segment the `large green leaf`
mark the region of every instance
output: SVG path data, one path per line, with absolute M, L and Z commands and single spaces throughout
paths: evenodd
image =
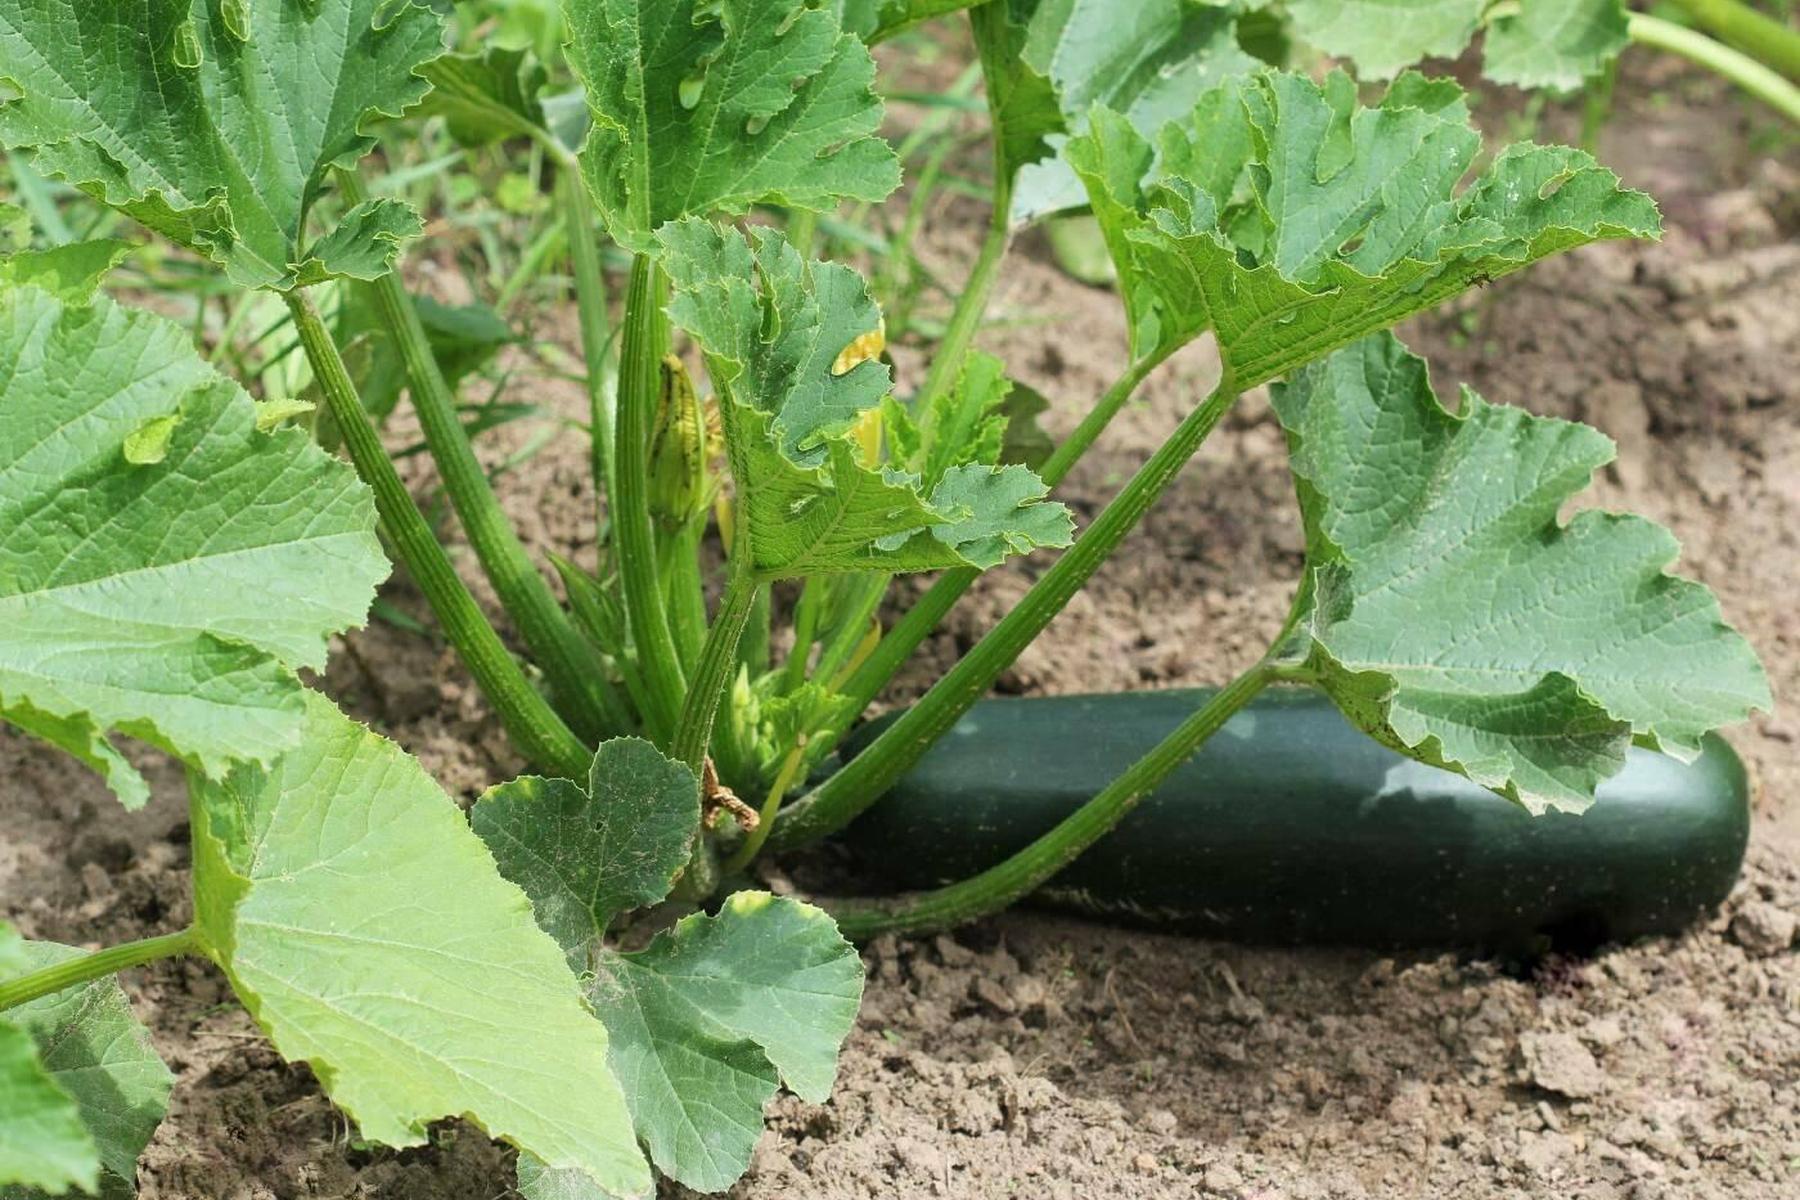
M 418 233 L 418 216 L 398 201 L 380 199 L 358 206 L 310 242 L 306 218 L 331 166 L 356 162 L 373 143 L 362 127 L 377 114 L 397 114 L 424 95 L 427 85 L 415 70 L 442 52 L 441 16 L 408 0 L 148 0 L 92 3 L 57 0 L 0 0 L 0 81 L 20 94 L 0 107 L 0 145 L 31 151 L 37 170 L 62 178 L 173 240 L 209 256 L 244 287 L 286 287 L 339 275 L 374 278 L 388 270 L 399 240 Z
M 756 891 L 731 895 L 716 916 L 691 915 L 640 952 L 603 954 L 590 995 L 611 1035 L 610 1061 L 624 1088 L 640 1135 L 658 1168 L 680 1182 L 703 1191 L 724 1189 L 742 1175 L 763 1125 L 763 1107 L 782 1082 L 804 1098 L 820 1104 L 830 1095 L 840 1045 L 854 1023 L 864 978 L 860 959 L 825 913 L 804 903 Z
M 522 887 L 532 903 L 538 924 L 562 946 L 575 970 L 586 970 L 590 949 L 619 914 L 663 900 L 689 858 L 701 818 L 699 781 L 686 765 L 669 759 L 646 740 L 624 737 L 603 743 L 595 755 L 586 789 L 569 780 L 523 777 L 493 788 L 478 801 L 471 815 L 472 826 L 491 851 L 503 876 Z
M 1317 48 L 1352 62 L 1361 77 L 1385 80 L 1429 57 L 1455 58 L 1463 52 L 1478 29 L 1485 26 L 1483 72 L 1492 80 L 1521 87 L 1571 91 L 1595 76 L 1628 45 L 1627 16 L 1622 0 L 1513 0 L 1509 3 L 1490 3 L 1486 0 L 1289 0 L 1288 11 L 1296 31 Z
M 22 250 L 0 258 L 0 284 L 29 285 L 51 293 L 65 302 L 84 303 L 92 297 L 105 276 L 132 251 L 131 243 L 116 239 L 96 239 L 36 250 Z
M 38 1044 L 30 1029 L 7 1014 L 0 1014 L 0 1197 L 29 1194 L 27 1187 L 60 1194 L 76 1187 L 92 1192 L 98 1185 L 102 1167 L 99 1146 L 82 1121 L 78 1102 L 57 1081 L 40 1058 Z M 0 980 L 10 979 L 32 968 L 32 962 L 15 930 L 0 922 Z
M 866 43 L 873 44 L 919 23 L 965 9 L 979 7 L 984 0 L 829 0 L 829 6 L 837 12 L 843 29 L 856 35 Z
M 186 332 L 168 321 L 100 299 L 90 307 L 69 306 L 38 289 L 0 286 L 0 514 L 0 716 L 55 743 L 101 772 L 129 807 L 146 799 L 145 784 L 108 739 L 109 730 L 140 737 L 215 775 L 237 761 L 269 762 L 299 737 L 303 706 L 295 669 L 323 667 L 327 635 L 360 623 L 388 566 L 376 538 L 374 506 L 349 467 L 326 456 L 299 430 L 259 433 L 251 399 L 194 354 Z
M 1010 0 L 985 6 L 992 14 L 974 24 L 992 97 L 998 82 L 1012 81 L 1000 91 L 1017 98 L 1007 111 L 994 114 L 998 133 L 1019 141 L 1035 133 L 1059 149 L 1057 156 L 1038 163 L 1021 156 L 1019 182 L 1012 204 L 1012 219 L 1021 223 L 1087 202 L 1080 180 L 1072 170 L 1056 129 L 1049 126 L 1030 81 L 1047 81 L 1069 131 L 1084 131 L 1095 105 L 1120 113 L 1148 137 L 1166 122 L 1190 112 L 1200 94 L 1224 80 L 1252 72 L 1259 64 L 1236 43 L 1236 6 L 1179 0 L 1142 0 L 1124 5 L 1111 0 Z M 988 62 L 1004 63 L 1012 53 L 1021 56 L 1010 70 Z M 1023 45 L 1017 45 L 1019 22 L 1024 21 Z M 1002 9 L 1011 9 L 1010 21 L 1001 21 Z
M 634 1140 L 624 1098 L 606 1062 L 607 1033 L 585 1008 L 560 948 L 534 924 L 527 896 L 503 878 L 454 803 L 410 757 L 309 692 L 305 740 L 270 769 L 241 767 L 220 783 L 194 782 L 196 920 L 208 953 L 225 969 L 240 998 L 285 1058 L 310 1063 L 325 1089 L 372 1140 L 395 1146 L 423 1144 L 430 1121 L 463 1115 L 555 1167 L 580 1170 L 614 1193 L 638 1196 L 652 1180 Z
M 1134 354 L 1157 358 L 1210 329 L 1242 389 L 1284 374 L 1330 350 L 1553 253 L 1600 239 L 1659 235 L 1656 207 L 1580 151 L 1522 143 L 1503 149 L 1465 191 L 1454 191 L 1480 145 L 1455 85 L 1404 74 L 1377 107 L 1361 107 L 1348 77 L 1335 72 L 1321 85 L 1291 73 L 1265 72 L 1205 92 L 1189 117 L 1165 126 L 1155 151 L 1125 117 L 1097 108 L 1089 131 L 1068 145 L 1116 263 L 1130 316 Z
M 899 164 L 891 149 L 876 136 L 882 109 L 872 90 L 874 62 L 856 37 L 840 31 L 835 11 L 786 0 L 565 0 L 570 30 L 569 60 L 586 84 L 593 125 L 582 153 L 589 187 L 613 239 L 638 252 L 652 252 L 656 227 L 686 215 L 737 214 L 762 201 L 822 211 L 844 198 L 878 201 L 899 184 Z
M 1619 769 L 1632 738 L 1686 758 L 1698 754 L 1704 733 L 1771 704 L 1765 676 L 1748 644 L 1725 624 L 1708 589 L 1664 572 L 1679 550 L 1668 531 L 1640 518 L 1588 509 L 1562 524 L 1557 513 L 1614 454 L 1610 440 L 1591 428 L 1490 404 L 1465 389 L 1458 415 L 1444 410 L 1431 390 L 1424 363 L 1386 333 L 1342 349 L 1275 389 L 1274 406 L 1287 430 L 1309 544 L 1309 564 L 1296 653 L 1348 715 L 1377 738 L 1417 758 L 1455 770 L 1534 809 L 1583 807 L 1599 782 Z
M 1299 36 L 1326 53 L 1353 61 L 1359 74 L 1370 79 L 1387 79 L 1428 57 L 1454 58 L 1462 52 L 1476 31 L 1489 0 L 1288 0 L 1287 12 Z
M 1522 0 L 1515 6 L 1495 8 L 1485 37 L 1483 71 L 1490 79 L 1524 88 L 1544 88 L 1570 92 L 1598 75 L 1629 44 L 1628 17 L 1621 0 Z
M 0 1042 L 14 1029 L 34 1041 L 46 1074 L 75 1103 L 81 1125 L 91 1139 L 87 1155 L 97 1150 L 100 1168 L 97 1191 L 108 1200 L 124 1200 L 135 1192 L 136 1162 L 165 1113 L 174 1078 L 150 1043 L 148 1031 L 138 1022 L 115 978 L 108 977 L 76 986 L 8 1011 L 0 1021 Z M 36 970 L 85 953 L 77 949 L 52 943 L 25 942 L 16 967 L 0 966 L 0 979 L 23 970 Z M 20 1200 L 43 1193 L 0 1186 L 0 1200 Z M 14 1109 L 0 1102 L 0 1129 Z M 0 1183 L 12 1176 L 0 1167 Z M 84 1178 L 82 1186 L 95 1191 L 94 1183 Z M 0 1133 L 0 1143 L 12 1140 Z
M 669 315 L 699 341 L 722 403 L 727 444 L 740 505 L 746 510 L 753 567 L 768 579 L 857 570 L 903 571 L 993 565 L 1008 554 L 1069 543 L 1073 526 L 1064 506 L 1044 500 L 1047 488 L 1026 467 L 968 463 L 948 468 L 924 495 L 918 477 L 873 464 L 851 428 L 888 394 L 888 369 L 863 352 L 880 329 L 880 315 L 859 276 L 841 264 L 804 262 L 780 233 L 759 228 L 750 239 L 694 217 L 665 227 L 657 234 L 675 291 Z

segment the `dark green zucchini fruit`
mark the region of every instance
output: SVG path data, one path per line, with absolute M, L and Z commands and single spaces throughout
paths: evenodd
M 1744 766 L 1723 739 L 1709 737 L 1704 754 L 1691 765 L 1636 747 L 1586 813 L 1535 816 L 1459 776 L 1400 756 L 1354 729 L 1325 697 L 1309 691 L 1279 689 L 1263 693 L 1105 838 L 1042 889 L 1034 900 L 1101 918 L 1245 941 L 1520 950 L 1576 948 L 1679 930 L 1724 899 L 1736 879 L 1749 833 L 1749 798 Z M 912 891 L 962 879 L 1019 850 L 1087 800 L 1199 706 L 1210 692 L 1181 691 L 985 701 L 975 706 L 894 790 L 844 834 L 867 885 Z M 867 741 L 879 723 L 851 740 L 846 755 Z

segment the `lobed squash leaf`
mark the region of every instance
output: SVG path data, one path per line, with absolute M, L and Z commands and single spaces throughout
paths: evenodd
M 495 45 L 477 53 L 447 54 L 428 63 L 419 72 L 431 83 L 431 89 L 408 115 L 444 117 L 451 136 L 462 145 L 483 146 L 512 137 L 542 136 L 550 127 L 540 97 L 549 80 L 549 70 L 528 50 Z
M 377 199 L 351 209 L 313 241 L 306 220 L 332 166 L 354 164 L 374 143 L 363 127 L 376 115 L 396 115 L 423 96 L 428 86 L 417 70 L 443 52 L 442 16 L 411 0 L 139 0 L 124 13 L 115 3 L 68 3 L 63 0 L 0 0 L 0 81 L 19 95 L 0 107 L 0 146 L 30 151 L 35 169 L 66 181 L 169 238 L 214 260 L 240 286 L 286 288 L 340 276 L 373 279 L 389 270 L 399 242 L 419 233 L 419 217 L 398 200 Z
M 662 901 L 690 857 L 701 820 L 700 783 L 690 768 L 663 755 L 649 741 L 620 737 L 603 743 L 596 753 L 586 788 L 569 780 L 522 777 L 488 790 L 471 810 L 471 825 L 492 853 L 503 876 L 520 886 L 530 896 L 538 924 L 562 946 L 574 970 L 587 970 L 590 949 L 619 914 Z
M 1073 525 L 1065 507 L 1044 499 L 1048 489 L 1028 468 L 967 462 L 949 467 L 925 490 L 919 476 L 875 464 L 852 428 L 889 393 L 888 368 L 866 354 L 867 339 L 879 336 L 880 314 L 856 272 L 836 263 L 805 263 L 779 232 L 755 229 L 749 238 L 694 217 L 667 226 L 657 234 L 675 291 L 669 315 L 699 342 L 721 399 L 726 441 L 739 502 L 745 509 L 753 568 L 765 580 L 859 570 L 910 571 L 959 566 L 991 566 L 1010 554 L 1069 544 Z
M 86 302 L 95 294 L 104 278 L 134 249 L 131 243 L 117 239 L 95 239 L 42 249 L 21 249 L 0 259 L 0 285 L 33 286 L 66 302 L 78 304 Z
M 1274 388 L 1274 406 L 1288 434 L 1309 549 L 1294 656 L 1302 658 L 1347 715 L 1377 739 L 1422 761 L 1450 768 L 1532 809 L 1581 809 L 1600 782 L 1620 769 L 1633 739 L 1688 760 L 1698 755 L 1704 733 L 1771 705 L 1766 677 L 1748 643 L 1726 625 L 1708 588 L 1665 573 L 1679 547 L 1667 530 L 1638 517 L 1588 510 L 1562 523 L 1557 513 L 1614 454 L 1611 440 L 1591 428 L 1488 403 L 1465 388 L 1459 414 L 1445 411 L 1432 391 L 1425 365 L 1388 333 L 1347 346 Z
M 687 215 L 737 214 L 760 202 L 821 211 L 846 198 L 879 201 L 899 186 L 899 160 L 876 134 L 882 108 L 872 89 L 874 64 L 862 42 L 840 29 L 836 11 L 792 0 L 771 5 L 760 0 L 564 0 L 570 31 L 569 59 L 586 86 L 593 124 L 582 152 L 587 183 L 612 239 L 638 253 L 655 252 L 655 229 Z
M 815 1103 L 829 1095 L 839 1046 L 853 1023 L 861 992 L 861 961 L 824 912 L 803 903 L 758 892 L 737 892 L 714 917 L 695 913 L 636 952 L 622 953 L 600 944 L 605 928 L 618 912 L 663 900 L 700 830 L 699 786 L 692 772 L 636 738 L 602 744 L 586 791 L 564 781 L 535 781 L 492 791 L 477 804 L 473 826 L 494 851 L 502 871 L 529 894 L 540 925 L 560 941 L 572 960 L 593 967 L 588 997 L 609 1032 L 608 1061 L 621 1086 L 636 1132 L 658 1169 L 686 1185 L 708 1191 L 726 1188 L 743 1173 L 763 1126 L 762 1110 L 781 1082 Z M 583 1200 L 610 1194 L 590 1174 L 521 1155 L 519 1189 L 528 1200 Z
M 349 467 L 325 455 L 300 430 L 259 431 L 257 409 L 243 392 L 200 360 L 180 326 L 101 298 L 89 306 L 68 304 L 40 289 L 0 287 L 0 443 L 0 717 L 67 750 L 101 773 L 128 808 L 146 800 L 146 786 L 108 737 L 115 731 L 147 740 L 215 776 L 237 762 L 268 763 L 298 739 L 304 718 L 297 668 L 322 668 L 328 635 L 362 622 L 388 566 L 376 536 L 374 505 Z
M 1335 71 L 1321 85 L 1289 73 L 1265 72 L 1205 92 L 1188 117 L 1165 125 L 1155 148 L 1122 115 L 1096 108 L 1090 129 L 1068 145 L 1119 272 L 1136 356 L 1157 359 L 1209 329 L 1241 389 L 1280 376 L 1340 346 L 1553 253 L 1601 239 L 1660 235 L 1656 206 L 1578 150 L 1521 143 L 1505 148 L 1461 194 L 1454 189 L 1480 147 L 1460 91 L 1452 83 L 1403 74 L 1377 107 L 1361 107 L 1350 79 Z
M 63 1116 L 51 1123 L 28 1091 L 12 1091 L 1 1082 L 0 1119 L 0 1200 L 21 1200 L 63 1190 L 70 1182 L 107 1200 L 125 1200 L 135 1192 L 136 1162 L 165 1113 L 174 1077 L 152 1047 L 147 1030 L 137 1020 L 115 978 L 108 977 L 82 984 L 7 1011 L 0 1019 L 0 1063 L 7 1063 L 9 1045 L 30 1047 L 44 1075 L 60 1095 L 54 1106 L 62 1114 L 64 1102 L 72 1102 L 81 1136 L 72 1140 Z M 47 942 L 20 942 L 10 929 L 0 925 L 0 980 L 83 954 L 79 949 Z M 79 1147 L 80 1168 L 59 1184 L 18 1170 L 17 1147 L 45 1156 L 60 1156 Z M 0 1065 L 0 1078 L 10 1074 L 9 1065 Z
M 623 1094 L 606 1061 L 607 1032 L 585 1007 L 560 947 L 535 925 L 525 893 L 504 879 L 454 803 L 411 757 L 308 692 L 304 741 L 271 768 L 241 766 L 221 782 L 193 781 L 196 920 L 206 952 L 225 970 L 242 1001 L 285 1058 L 310 1063 L 324 1088 L 372 1140 L 397 1147 L 424 1144 L 429 1121 L 460 1115 L 558 1168 L 582 1171 L 614 1195 L 647 1194 L 652 1178 L 634 1140 Z

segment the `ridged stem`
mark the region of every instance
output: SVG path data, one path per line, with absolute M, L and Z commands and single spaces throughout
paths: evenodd
M 1800 34 L 1790 26 L 1737 0 L 1676 0 L 1679 6 L 1687 11 L 1699 25 L 1739 50 L 1774 68 L 1792 80 L 1800 82 Z
M 542 770 L 576 779 L 585 778 L 593 754 L 531 684 L 465 586 L 395 470 L 361 404 L 334 341 L 309 296 L 302 290 L 283 293 L 303 348 L 356 471 L 374 493 L 376 507 L 391 544 L 429 601 L 445 634 L 496 711 L 516 748 Z
M 59 962 L 22 976 L 0 983 L 0 1012 L 99 978 L 158 959 L 198 952 L 198 943 L 194 927 L 176 933 L 125 943 Z
M 710 744 L 713 722 L 722 699 L 731 685 L 737 666 L 737 648 L 759 588 L 752 573 L 742 569 L 731 572 L 716 616 L 706 634 L 671 747 L 671 757 L 686 763 L 699 774 Z
M 1800 87 L 1763 63 L 1693 30 L 1643 14 L 1632 14 L 1629 20 L 1629 35 L 1633 41 L 1677 54 L 1720 75 L 1776 109 L 1791 120 L 1800 123 Z

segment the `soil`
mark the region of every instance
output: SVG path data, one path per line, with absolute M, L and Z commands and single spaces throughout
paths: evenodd
M 934 940 L 872 944 L 867 999 L 828 1105 L 777 1099 L 741 1200 L 849 1200 L 912 1196 L 1141 1198 L 1574 1197 L 1612 1200 L 1775 1200 L 1800 1194 L 1800 725 L 1781 711 L 1731 733 L 1759 781 L 1755 829 L 1743 880 L 1720 914 L 1684 936 L 1522 966 L 1439 956 L 1258 949 L 1118 930 L 1022 911 Z M 1440 388 L 1466 381 L 1490 399 L 1590 421 L 1618 439 L 1621 455 L 1592 498 L 1667 522 L 1686 544 L 1680 569 L 1707 582 L 1766 659 L 1779 697 L 1800 687 L 1800 225 L 1794 164 L 1751 143 L 1764 122 L 1710 85 L 1661 67 L 1630 72 L 1600 157 L 1661 200 L 1670 226 L 1660 245 L 1594 247 L 1501 282 L 1402 332 L 1432 363 Z M 1001 682 L 1010 693 L 1109 690 L 1217 682 L 1249 662 L 1278 622 L 1301 561 L 1280 439 L 1262 397 L 1248 397 L 1111 564 Z M 483 1200 L 508 1195 L 508 1154 L 471 1128 L 447 1123 L 429 1147 L 401 1153 L 362 1146 L 305 1072 L 278 1061 L 209 966 L 165 962 L 128 976 L 127 987 L 179 1080 L 174 1104 L 139 1169 L 145 1200 L 291 1200 L 302 1197 Z M 0 730 L 0 912 L 31 936 L 98 944 L 168 929 L 187 919 L 188 834 L 178 772 L 145 755 L 157 797 L 143 813 L 124 814 L 93 779 L 47 748 Z M 325 684 L 343 703 L 417 752 L 451 792 L 465 797 L 518 769 L 495 724 L 442 646 L 380 623 L 346 639 Z M 1007 265 L 984 344 L 1057 402 L 1051 425 L 1066 428 L 1115 370 L 1124 340 L 1116 298 L 1063 277 L 1039 237 L 1026 236 Z M 1201 347 L 1161 370 L 1063 490 L 1087 519 L 1209 385 L 1215 364 Z M 503 500 L 535 546 L 592 557 L 583 446 L 562 438 L 502 479 Z M 889 697 L 912 696 L 1019 598 L 1042 561 L 992 574 Z M 941 278 L 959 278 L 982 214 L 966 201 L 944 200 L 918 253 Z M 578 392 L 550 378 L 529 381 L 539 400 L 578 416 Z M 551 312 L 535 334 L 575 344 L 573 323 Z M 482 447 L 498 460 L 532 431 L 508 428 Z M 422 616 L 421 600 L 402 579 L 387 598 Z M 917 381 L 920 362 L 901 349 L 902 382 Z M 1564 113 L 1546 136 L 1573 137 Z

